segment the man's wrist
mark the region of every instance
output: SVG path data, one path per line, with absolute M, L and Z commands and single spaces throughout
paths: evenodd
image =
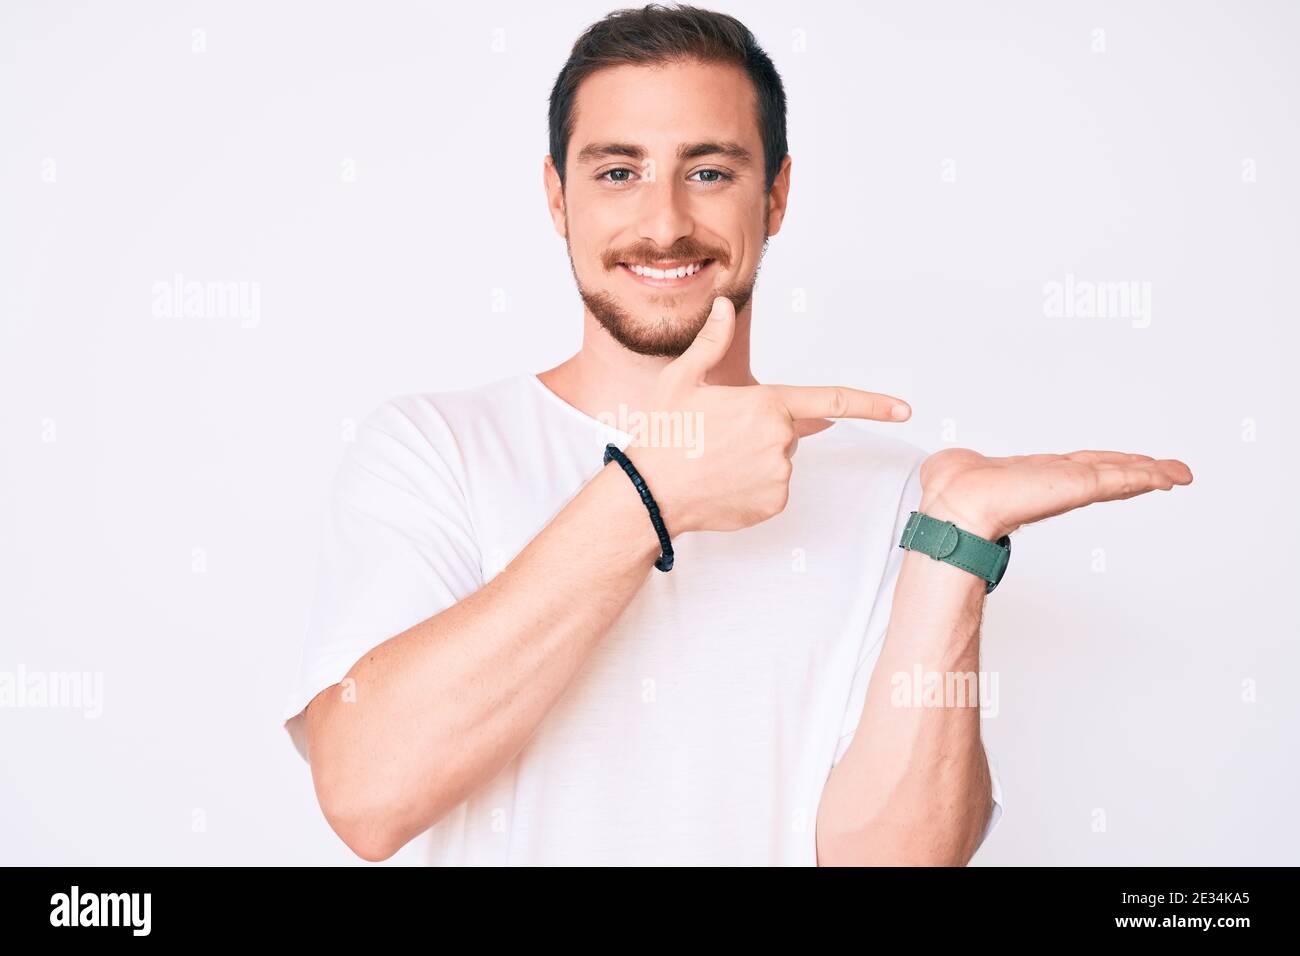
M 641 557 L 653 559 L 661 554 L 661 545 L 647 509 L 629 478 L 617 462 L 612 460 L 606 463 L 598 478 L 607 484 L 609 499 L 616 511 L 609 529 L 616 532 L 616 537 L 623 542 L 632 544 Z
M 640 446 L 633 443 L 623 451 L 641 475 L 658 506 L 670 539 L 676 539 L 678 535 L 695 529 L 691 517 L 681 505 L 670 480 L 672 469 L 677 465 L 672 460 L 673 456 L 680 454 L 679 450 L 661 446 Z
M 963 531 L 995 542 L 1007 532 L 991 520 L 981 516 L 978 510 L 955 505 L 937 498 L 928 498 L 923 494 L 918 511 L 937 520 L 950 522 Z

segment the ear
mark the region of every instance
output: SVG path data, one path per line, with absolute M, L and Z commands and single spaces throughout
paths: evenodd
M 767 235 L 772 236 L 778 233 L 782 224 L 787 206 L 792 159 L 788 153 L 783 159 L 781 166 L 773 182 L 772 188 L 768 197 L 768 222 Z
M 567 221 L 564 192 L 558 172 L 555 167 L 551 156 L 548 154 L 544 160 L 544 187 L 547 197 L 548 208 L 557 234 L 562 238 L 567 237 Z

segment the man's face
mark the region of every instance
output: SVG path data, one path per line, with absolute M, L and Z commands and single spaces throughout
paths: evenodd
M 589 311 L 622 345 L 639 354 L 676 357 L 687 348 L 705 322 L 717 295 L 730 297 L 738 314 L 749 301 L 768 236 L 779 230 L 788 180 L 788 157 L 770 197 L 765 190 L 763 157 L 753 84 L 741 69 L 727 65 L 685 63 L 655 66 L 622 65 L 598 71 L 584 80 L 577 91 L 563 195 L 548 159 L 547 177 L 557 229 L 562 230 L 580 295 Z M 636 273 L 642 266 L 670 273 L 661 277 Z

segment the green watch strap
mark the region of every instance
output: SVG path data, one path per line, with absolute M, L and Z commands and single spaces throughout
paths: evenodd
M 912 511 L 903 532 L 899 547 L 920 552 L 938 560 L 955 565 L 988 581 L 986 593 L 990 593 L 1001 580 L 1009 563 L 1010 547 L 1010 535 L 1004 535 L 995 542 L 963 530 L 951 522 L 939 520 L 917 511 Z

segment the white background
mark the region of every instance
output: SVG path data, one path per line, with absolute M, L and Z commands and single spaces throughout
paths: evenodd
M 88 672 L 103 676 L 102 717 L 70 708 L 0 707 L 0 863 L 359 863 L 327 827 L 279 718 L 304 630 L 325 492 L 351 422 L 394 393 L 453 389 L 556 364 L 579 346 L 581 306 L 540 186 L 549 89 L 579 31 L 612 8 L 604 4 L 4 3 L 0 27 L 0 672 Z M 1021 530 L 1006 580 L 986 605 L 983 667 L 998 676 L 997 714 L 983 724 L 1005 784 L 1006 816 L 976 864 L 1275 864 L 1300 862 L 1297 715 L 1296 268 L 1300 242 L 1297 6 L 1286 3 L 803 3 L 720 4 L 753 28 L 787 83 L 793 176 L 788 219 L 768 251 L 755 298 L 754 369 L 760 381 L 852 385 L 903 395 L 915 410 L 906 426 L 879 426 L 934 451 L 953 443 L 997 455 L 1100 447 L 1182 459 L 1194 470 L 1194 485 L 1074 512 Z M 1066 279 L 1150 282 L 1152 319 L 1046 317 L 1044 285 Z M 255 282 L 259 316 L 155 316 L 155 282 Z

